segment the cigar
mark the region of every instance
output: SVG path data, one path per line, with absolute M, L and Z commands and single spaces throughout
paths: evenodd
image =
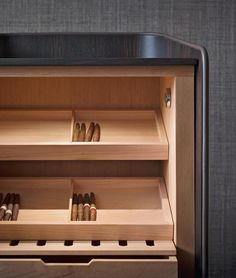
M 4 217 L 5 212 L 7 209 L 7 204 L 9 203 L 10 197 L 10 193 L 8 193 L 5 197 L 1 206 L 0 211 L 0 219 L 1 221 Z
M 4 221 L 8 221 L 11 220 L 12 214 L 14 203 L 15 194 L 13 193 L 9 195 L 11 196 L 10 197 L 6 212 L 5 211 Z
M 71 221 L 76 221 L 77 219 L 77 194 L 74 193 L 73 195 L 72 202 L 72 206 L 71 217 Z
M 10 220 L 15 221 L 18 219 L 18 215 L 20 206 L 20 196 L 19 194 L 15 194 L 14 204 L 13 209 L 12 219 Z
M 90 195 L 90 204 L 91 202 L 90 211 L 90 220 L 92 221 L 96 221 L 96 218 L 97 214 L 95 200 L 95 196 L 93 192 L 91 192 Z
M 78 140 L 78 138 L 80 130 L 80 124 L 78 123 L 76 123 L 74 127 L 73 136 L 73 142 L 79 141 Z
M 84 211 L 84 219 L 85 221 L 89 221 L 90 219 L 90 200 L 89 195 L 87 192 L 84 197 L 84 207 L 83 205 Z
M 78 137 L 78 141 L 81 142 L 85 141 L 86 130 L 86 126 L 85 123 L 82 123 L 80 129 Z
M 83 198 L 82 194 L 79 194 L 78 197 L 78 221 L 83 221 L 84 217 L 84 213 L 83 208 L 84 210 L 83 205 Z
M 91 122 L 88 130 L 85 137 L 85 141 L 87 142 L 91 142 L 93 136 L 94 130 L 94 122 Z
M 101 132 L 100 125 L 98 124 L 96 124 L 94 129 L 93 140 L 95 142 L 99 142 L 100 140 L 100 136 Z

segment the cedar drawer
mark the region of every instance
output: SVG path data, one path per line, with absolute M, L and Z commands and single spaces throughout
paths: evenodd
M 35 259 L 28 258 L 26 259 L 0 259 L 0 269 L 1 277 L 7 278 L 24 277 L 42 277 L 46 278 L 65 277 L 95 278 L 106 277 L 116 278 L 120 277 L 124 278 L 128 277 L 145 278 L 157 277 L 162 278 L 177 278 L 177 260 L 175 256 L 166 257 L 162 259 L 92 259 L 87 263 L 46 263 L 39 258 Z

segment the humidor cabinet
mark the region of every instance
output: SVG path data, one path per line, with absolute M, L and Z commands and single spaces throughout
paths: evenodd
M 9 34 L 0 36 L 0 193 L 20 193 L 21 203 L 17 221 L 0 221 L 0 272 L 5 277 L 15 277 L 16 273 L 38 277 L 60 277 L 64 275 L 87 277 L 111 276 L 116 277 L 134 275 L 138 277 L 178 277 L 204 275 L 206 266 L 205 258 L 206 220 L 207 152 L 207 57 L 204 49 L 167 37 L 155 34 Z M 97 221 L 71 221 L 72 193 L 96 192 Z M 101 128 L 100 142 L 73 142 L 73 135 L 76 122 L 84 122 L 88 128 L 90 122 L 98 122 Z

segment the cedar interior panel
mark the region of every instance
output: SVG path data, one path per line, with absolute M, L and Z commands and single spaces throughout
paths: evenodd
M 0 108 L 72 108 L 95 109 L 114 108 L 133 109 L 156 109 L 159 105 L 159 78 L 157 77 L 97 77 L 11 77 L 0 77 Z
M 161 80 L 160 89 L 160 106 L 169 143 L 169 157 L 168 161 L 163 161 L 163 174 L 166 183 L 174 224 L 174 241 L 178 248 L 179 267 L 179 271 L 183 272 L 194 273 L 195 245 L 195 200 L 194 177 L 194 79 L 191 77 L 177 77 L 175 78 L 165 78 Z M 169 108 L 165 106 L 164 97 L 166 88 L 171 88 L 171 105 Z
M 164 177 L 168 193 L 169 201 L 171 206 L 173 219 L 176 224 L 177 217 L 176 196 L 176 136 L 176 93 L 177 95 L 176 88 L 176 78 L 172 78 L 166 77 L 161 80 L 160 85 L 160 107 L 165 128 L 168 139 L 169 147 L 169 158 L 167 161 L 163 161 L 163 177 Z M 166 88 L 171 88 L 171 106 L 166 108 L 165 98 Z M 174 225 L 174 239 L 176 243 L 176 225 Z

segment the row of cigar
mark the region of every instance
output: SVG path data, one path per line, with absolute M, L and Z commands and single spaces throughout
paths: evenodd
M 96 221 L 97 213 L 95 199 L 95 195 L 92 191 L 90 194 L 90 196 L 88 193 L 84 194 L 84 197 L 82 194 L 78 194 L 78 195 L 74 193 L 72 197 L 72 202 L 71 217 L 71 221 Z
M 86 133 L 86 125 L 87 124 L 83 123 L 76 122 L 74 126 L 73 135 L 73 142 L 89 142 L 93 141 L 94 142 L 98 142 L 100 141 L 101 129 L 99 124 L 97 123 L 91 122 L 87 131 Z
M 20 196 L 19 194 L 11 193 L 7 193 L 4 199 L 2 193 L 0 193 L 0 221 L 15 221 L 17 220 L 20 206 Z

